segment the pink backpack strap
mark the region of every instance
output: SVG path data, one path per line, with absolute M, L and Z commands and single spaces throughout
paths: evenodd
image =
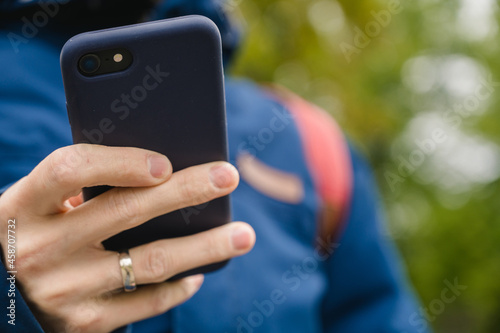
M 325 111 L 310 103 L 293 93 L 279 86 L 270 87 L 271 94 L 293 115 L 303 143 L 306 160 L 314 181 L 315 188 L 321 199 L 321 211 L 319 212 L 318 241 L 322 241 L 326 244 L 338 241 L 346 221 L 350 204 L 353 180 L 351 160 L 347 142 L 340 128 L 333 118 Z

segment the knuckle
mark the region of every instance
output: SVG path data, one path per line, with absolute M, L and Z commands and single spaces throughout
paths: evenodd
M 123 191 L 119 189 L 116 191 L 109 198 L 108 202 L 109 206 L 109 210 L 111 214 L 128 223 L 134 225 L 138 222 L 139 217 L 141 213 L 139 208 L 141 207 L 139 198 L 136 192 L 132 190 Z
M 54 253 L 54 244 L 44 239 L 46 237 L 29 237 L 30 242 L 20 241 L 17 247 L 16 263 L 17 271 L 23 272 L 25 274 L 38 274 L 46 268 L 48 262 L 56 258 L 53 256 L 50 260 L 47 255 L 49 253 Z
M 159 314 L 165 312 L 170 309 L 173 305 L 174 300 L 172 300 L 173 293 L 170 286 L 161 286 L 154 294 L 151 304 L 152 309 L 153 313 Z
M 98 307 L 94 306 L 90 306 L 79 309 L 76 312 L 75 317 L 71 321 L 72 326 L 78 330 L 76 331 L 83 332 L 93 332 L 97 331 L 99 326 L 103 319 L 101 314 L 102 312 Z
M 191 204 L 196 204 L 208 201 L 212 199 L 215 195 L 215 191 L 208 178 L 201 179 L 201 177 L 197 176 L 192 177 L 187 174 L 182 174 L 180 181 L 180 187 L 179 189 L 180 193 L 180 197 Z
M 226 243 L 219 238 L 214 236 L 213 234 L 204 235 L 202 241 L 204 245 L 203 252 L 207 260 L 211 262 L 224 259 L 229 256 L 230 251 Z
M 190 200 L 194 198 L 197 194 L 198 193 L 198 189 L 194 185 L 191 179 L 185 176 L 187 175 L 182 175 L 180 181 L 180 185 L 179 189 L 181 196 L 181 198 Z
M 32 302 L 36 303 L 39 308 L 43 310 L 46 309 L 49 311 L 53 311 L 60 308 L 64 306 L 71 294 L 65 288 L 61 286 L 56 287 L 48 286 L 43 280 L 34 285 L 29 285 L 29 295 Z
M 60 290 L 54 290 L 50 289 L 50 290 L 45 289 L 40 291 L 36 294 L 34 298 L 37 299 L 39 304 L 43 304 L 46 308 L 52 309 L 56 308 L 61 305 L 63 305 L 65 301 L 68 296 L 64 291 Z
M 52 184 L 71 185 L 74 179 L 82 160 L 82 147 L 73 146 L 71 147 L 66 147 L 58 149 L 51 154 L 49 160 L 49 169 L 47 175 L 47 183 Z
M 38 257 L 36 254 L 24 254 L 22 255 L 18 255 L 16 258 L 16 262 L 17 270 L 22 272 L 25 273 L 35 273 L 37 270 L 37 263 L 39 262 Z
M 145 265 L 144 269 L 144 273 L 149 282 L 160 282 L 167 278 L 167 267 L 170 267 L 169 262 L 173 262 L 169 255 L 167 255 L 166 251 L 160 247 L 151 244 L 146 247 L 144 254 L 145 257 L 143 261 Z

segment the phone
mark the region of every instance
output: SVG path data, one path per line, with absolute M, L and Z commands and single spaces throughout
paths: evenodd
M 84 33 L 71 38 L 64 46 L 61 53 L 61 64 L 68 114 L 74 143 L 87 143 L 115 146 L 137 147 L 152 150 L 166 155 L 171 161 L 174 172 L 195 165 L 213 161 L 228 160 L 228 152 L 221 42 L 219 30 L 211 20 L 202 16 L 188 16 Z M 102 242 L 106 249 L 120 251 L 160 239 L 186 236 L 228 223 L 231 217 L 229 195 L 200 205 L 179 210 L 153 219 L 135 228 L 122 232 Z M 184 272 L 176 277 L 209 272 L 222 267 L 227 261 Z M 109 185 L 83 189 L 84 200 L 89 200 L 109 189 Z

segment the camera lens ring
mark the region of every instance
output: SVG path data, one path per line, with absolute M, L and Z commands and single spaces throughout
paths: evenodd
M 78 65 L 81 72 L 86 75 L 90 75 L 93 74 L 99 70 L 101 63 L 100 58 L 95 54 L 86 54 L 81 57 Z

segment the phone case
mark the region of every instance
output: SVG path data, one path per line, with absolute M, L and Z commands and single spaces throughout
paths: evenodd
M 190 166 L 218 160 L 228 160 L 226 119 L 220 33 L 213 22 L 203 16 L 189 16 L 79 34 L 65 44 L 61 53 L 61 65 L 69 118 L 74 142 L 79 144 L 85 142 L 113 146 L 139 147 L 159 152 L 166 155 L 172 163 L 174 172 Z M 153 219 L 140 226 L 123 232 L 110 238 L 103 243 L 107 249 L 119 251 L 160 239 L 189 235 L 228 223 L 230 219 L 230 197 L 226 196 L 205 204 L 173 212 Z M 78 62 L 83 54 L 121 48 L 129 50 L 133 57 L 132 65 L 124 71 L 92 77 L 83 76 L 78 69 Z M 222 267 L 226 262 L 221 262 L 186 272 L 175 277 L 208 272 Z M 84 189 L 84 199 L 88 200 L 110 188 L 105 186 Z

